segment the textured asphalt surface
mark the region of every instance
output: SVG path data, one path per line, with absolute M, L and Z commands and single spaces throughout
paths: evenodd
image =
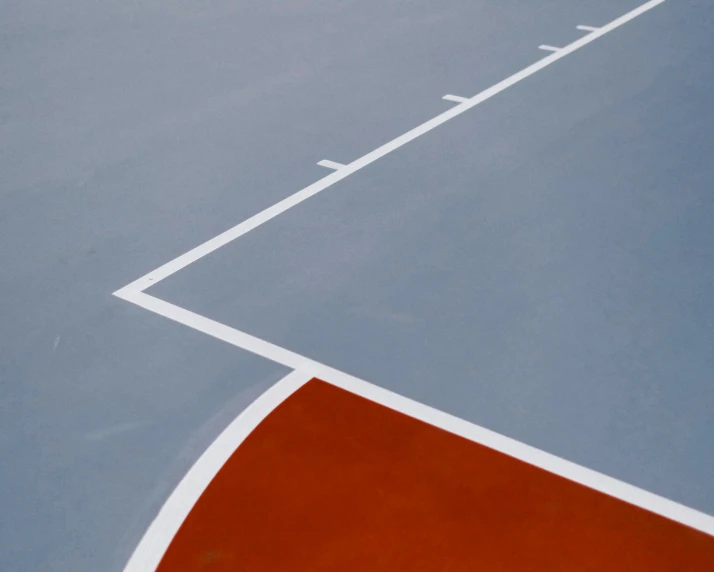
M 471 96 L 546 55 L 538 44 L 564 45 L 583 35 L 575 25 L 603 25 L 640 4 L 629 0 L 416 1 L 234 0 L 124 2 L 5 0 L 0 11 L 0 571 L 120 571 L 156 511 L 191 464 L 234 416 L 287 371 L 283 368 L 111 297 L 116 289 L 325 175 L 319 159 L 348 162 L 454 105 L 440 99 L 446 93 Z M 714 7 L 706 0 L 671 0 L 402 148 L 152 288 L 149 293 L 499 432 L 698 509 L 714 514 L 714 193 Z

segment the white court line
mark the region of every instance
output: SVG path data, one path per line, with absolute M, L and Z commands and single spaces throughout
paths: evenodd
M 714 517 L 561 458 L 449 414 L 410 399 L 365 381 L 330 368 L 328 376 L 321 379 L 365 398 L 462 437 L 593 489 L 710 535 L 714 536 Z
M 343 164 L 328 160 L 322 160 L 317 163 L 320 167 L 321 166 L 335 170 L 343 169 L 346 166 Z
M 121 297 L 121 293 L 140 292 L 270 220 L 413 140 L 498 94 L 612 31 L 659 5 L 666 0 L 650 0 L 639 7 L 616 19 L 596 31 L 581 38 L 472 97 L 465 102 L 448 110 L 374 150 L 334 172 L 189 251 L 175 258 L 124 287 L 115 293 Z
M 316 377 L 359 396 L 542 469 L 710 535 L 714 535 L 714 518 L 690 508 L 563 459 L 433 408 L 384 389 L 365 381 L 304 358 L 312 367 L 304 371 L 295 370 L 279 381 L 256 400 L 229 425 L 199 458 L 169 497 L 139 543 L 123 572 L 154 572 L 175 535 L 197 501 L 221 468 L 247 436 L 280 404 L 312 378 Z
M 314 366 L 315 362 L 291 351 L 246 333 L 235 329 L 165 301 L 145 293 L 127 291 L 116 295 L 143 308 L 210 336 L 292 369 L 297 369 L 314 372 Z
M 582 25 L 575 26 L 578 30 L 592 32 L 596 32 L 600 29 L 599 28 L 590 26 Z
M 539 46 L 540 51 L 541 50 L 555 52 L 560 52 L 563 48 L 556 47 L 544 44 Z
M 443 101 L 444 100 L 460 103 L 465 103 L 469 101 L 469 98 L 464 97 L 455 95 L 447 94 L 442 97 Z

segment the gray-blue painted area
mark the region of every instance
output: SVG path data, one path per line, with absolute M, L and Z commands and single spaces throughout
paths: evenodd
M 714 113 L 714 67 L 706 54 L 714 53 L 714 11 L 706 4 L 672 2 L 563 60 L 372 165 L 157 286 L 154 294 L 380 385 L 626 481 L 709 512 L 714 512 L 714 194 Z
M 640 0 L 441 0 L 319 0 L 103 1 L 6 0 L 0 3 L 0 571 L 119 571 L 159 507 L 190 465 L 233 417 L 286 372 L 283 368 L 111 297 L 114 290 L 325 175 L 319 159 L 347 162 L 448 108 L 442 94 L 472 95 L 542 57 L 538 44 L 563 45 L 582 35 L 575 25 L 601 25 L 637 6 Z M 713 509 L 711 478 L 710 298 L 712 165 L 711 68 L 713 10 L 707 1 L 669 2 L 652 12 L 385 159 L 161 284 L 152 292 L 454 413 L 707 510 Z

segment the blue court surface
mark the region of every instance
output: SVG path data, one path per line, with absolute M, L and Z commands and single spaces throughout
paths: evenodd
M 233 0 L 120 2 L 24 0 L 0 4 L 0 571 L 122 571 L 153 520 L 186 473 L 238 414 L 293 370 L 329 368 L 703 513 L 714 515 L 714 4 L 709 0 L 518 0 L 414 0 Z

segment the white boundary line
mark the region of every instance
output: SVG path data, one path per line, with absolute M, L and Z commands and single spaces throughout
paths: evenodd
M 114 293 L 125 300 L 127 292 L 140 292 L 164 279 L 277 216 L 408 143 L 498 94 L 612 31 L 661 4 L 666 0 L 651 0 L 591 33 L 562 48 L 485 90 L 361 157 L 277 203 L 143 276 Z
M 336 370 L 331 370 L 330 375 L 323 380 L 353 393 L 419 420 L 560 476 L 710 535 L 714 536 L 714 517 L 566 460 L 413 400 Z
M 319 376 L 321 372 L 325 372 L 324 367 L 310 359 L 259 338 L 190 311 L 142 292 L 130 292 L 121 294 L 122 298 L 152 312 L 237 347 L 292 369 L 299 369 Z
M 169 497 L 141 540 L 123 572 L 154 572 L 175 535 L 197 501 L 224 464 L 253 430 L 276 408 L 313 377 L 318 377 L 335 386 L 389 408 L 562 477 L 708 534 L 714 536 L 714 518 L 708 515 L 532 447 L 328 367 L 312 362 L 311 371 L 293 371 L 265 392 L 229 425 L 199 458 Z

